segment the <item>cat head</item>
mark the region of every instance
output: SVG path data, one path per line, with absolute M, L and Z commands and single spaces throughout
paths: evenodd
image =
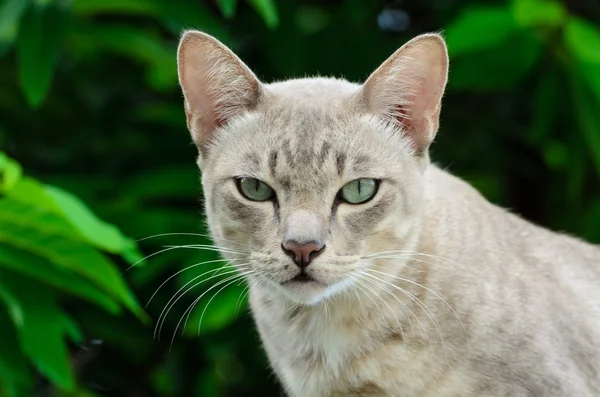
M 331 295 L 351 290 L 358 274 L 372 263 L 368 255 L 387 250 L 413 248 L 418 235 L 423 193 L 423 174 L 429 163 L 428 148 L 437 131 L 442 95 L 447 80 L 448 60 L 445 43 L 438 34 L 421 35 L 405 44 L 389 58 L 361 85 L 338 79 L 320 78 L 298 79 L 268 84 L 262 83 L 236 55 L 213 37 L 197 31 L 188 31 L 182 36 L 178 51 L 179 82 L 183 90 L 188 127 L 199 150 L 198 164 L 201 169 L 207 220 L 214 242 L 222 248 L 222 254 L 233 262 L 257 286 L 298 302 L 313 303 Z

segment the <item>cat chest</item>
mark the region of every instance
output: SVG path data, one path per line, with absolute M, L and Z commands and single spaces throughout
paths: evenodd
M 387 342 L 376 338 L 365 330 L 348 327 L 334 317 L 322 322 L 311 319 L 297 319 L 297 321 L 274 321 L 274 317 L 264 314 L 256 316 L 258 327 L 272 366 L 292 396 L 300 396 L 367 395 L 371 396 L 388 395 L 383 391 L 391 385 L 390 375 L 394 368 L 394 357 L 400 354 L 400 349 L 404 349 L 402 342 L 396 335 Z
M 419 346 L 406 344 L 401 335 L 383 330 L 375 330 L 371 327 L 345 327 L 343 322 L 336 321 L 335 316 L 322 323 L 306 321 L 290 322 L 262 313 L 255 316 L 264 346 L 272 366 L 291 397 L 322 396 L 397 396 L 400 389 L 405 397 L 445 396 L 447 391 L 452 395 L 468 395 L 469 387 L 460 368 L 447 368 L 434 345 Z

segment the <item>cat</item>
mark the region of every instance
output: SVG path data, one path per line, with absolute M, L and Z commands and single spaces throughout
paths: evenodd
M 538 227 L 486 201 L 472 186 L 432 164 L 427 151 L 437 131 L 442 98 L 448 75 L 448 57 L 445 42 L 439 34 L 423 34 L 409 41 L 386 60 L 362 85 L 335 78 L 305 78 L 265 84 L 229 49 L 210 35 L 195 31 L 185 31 L 178 47 L 178 70 L 188 127 L 198 148 L 207 222 L 214 241 L 249 283 L 250 308 L 272 368 L 290 397 L 356 396 L 435 397 L 533 396 L 600 397 L 600 247 Z

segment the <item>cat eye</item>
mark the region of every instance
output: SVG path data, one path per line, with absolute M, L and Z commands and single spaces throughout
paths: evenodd
M 339 193 L 338 197 L 343 201 L 352 204 L 359 204 L 367 202 L 375 196 L 378 188 L 378 181 L 374 179 L 363 178 L 352 181 L 343 186 Z
M 238 189 L 243 196 L 248 199 L 252 201 L 266 201 L 271 199 L 274 195 L 274 190 L 270 186 L 263 182 L 255 178 L 242 177 L 237 179 L 237 183 Z

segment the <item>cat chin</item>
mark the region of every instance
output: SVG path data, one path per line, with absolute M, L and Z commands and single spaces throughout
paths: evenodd
M 301 282 L 290 282 L 283 285 L 279 284 L 274 284 L 275 288 L 277 292 L 293 302 L 309 306 L 314 305 L 324 300 L 343 293 L 352 283 L 351 279 L 346 279 L 336 283 L 328 285 L 317 281 Z

